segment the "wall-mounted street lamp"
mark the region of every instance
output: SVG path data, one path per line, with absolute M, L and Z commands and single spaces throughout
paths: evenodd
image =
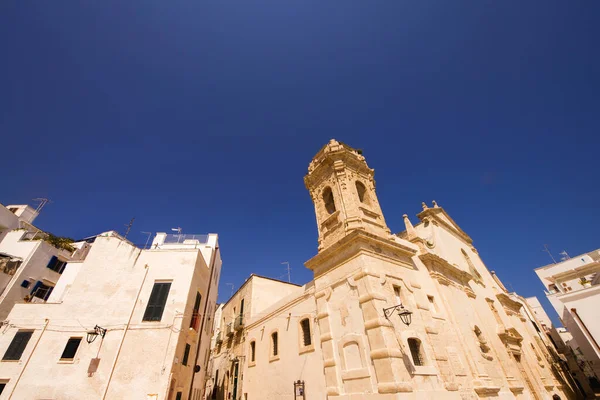
M 405 307 L 401 304 L 386 308 L 383 309 L 385 317 L 388 319 L 396 309 L 400 318 L 403 323 L 408 326 L 411 324 L 412 314 L 412 312 L 404 308 Z
M 88 331 L 87 333 L 86 340 L 88 344 L 90 344 L 95 341 L 95 339 L 99 336 L 104 337 L 106 333 L 107 329 L 99 327 L 100 326 L 96 325 L 93 330 Z

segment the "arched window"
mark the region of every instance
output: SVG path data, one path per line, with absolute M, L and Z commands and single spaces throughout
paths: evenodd
M 303 338 L 303 342 L 304 346 L 308 346 L 312 344 L 311 334 L 310 327 L 310 319 L 306 318 L 300 321 L 300 322 Z
M 366 188 L 362 182 L 356 181 L 355 184 L 357 192 L 360 202 L 364 203 L 368 203 L 368 198 L 366 195 Z
M 323 192 L 323 199 L 325 206 L 326 209 L 329 214 L 333 214 L 336 210 L 336 208 L 334 199 L 332 191 L 330 187 L 326 187 Z
M 251 341 L 253 342 L 250 342 L 250 361 L 253 362 L 255 361 L 255 343 L 256 345 L 255 341 Z
M 410 351 L 414 366 L 424 366 L 424 358 L 422 352 L 422 345 L 420 340 L 416 338 L 409 338 L 408 343 Z
M 273 332 L 271 335 L 272 347 L 272 356 L 278 356 L 278 334 L 277 332 Z

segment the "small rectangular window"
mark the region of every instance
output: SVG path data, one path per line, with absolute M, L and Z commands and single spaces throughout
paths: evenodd
M 6 386 L 6 384 L 9 382 L 0 382 L 0 393 L 1 395 L 4 390 Z
M 273 356 L 277 356 L 278 354 L 278 334 L 279 333 L 275 332 L 271 335 L 272 337 L 272 344 Z
M 437 314 L 438 312 L 437 306 L 436 304 L 433 296 L 427 296 L 428 299 L 431 306 L 431 309 L 432 313 Z
M 402 303 L 401 298 L 401 289 L 399 286 L 395 286 L 393 287 L 394 291 L 396 305 L 400 304 Z
M 175 400 L 182 400 L 182 392 L 177 392 Z
M 182 361 L 182 365 L 187 366 L 188 364 L 188 360 L 191 346 L 190 345 L 186 343 L 183 357 Z
M 312 344 L 310 328 L 310 321 L 307 317 L 300 322 L 303 336 L 303 342 L 304 346 L 309 346 Z
M 59 260 L 57 256 L 52 256 L 47 266 L 50 269 L 61 274 L 63 272 L 67 262 Z
M 256 345 L 255 341 L 252 341 L 250 344 L 251 355 L 250 356 L 250 361 L 253 362 L 255 361 L 255 351 Z
M 82 339 L 80 338 L 70 338 L 68 341 L 62 354 L 60 360 L 73 360 L 77 351 L 79 346 Z
M 15 335 L 8 348 L 4 355 L 2 360 L 9 361 L 19 361 L 32 335 L 33 331 L 18 331 Z
M 171 282 L 155 282 L 153 288 L 143 317 L 143 321 L 160 321 L 162 317 L 169 292 L 171 284 Z
M 29 288 L 29 287 L 31 284 L 32 283 L 28 280 L 24 280 L 21 285 L 21 287 L 25 288 Z
M 47 300 L 49 297 L 54 287 L 45 284 L 41 281 L 37 281 L 35 285 L 33 287 L 31 291 L 31 295 L 38 298 L 45 300 Z
M 412 359 L 415 366 L 423 366 L 424 364 L 424 360 L 422 354 L 421 342 L 419 339 L 415 338 L 409 338 L 408 343 L 411 354 Z

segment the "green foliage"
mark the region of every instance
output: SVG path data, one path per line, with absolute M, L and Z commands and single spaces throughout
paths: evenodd
M 50 244 L 59 249 L 64 249 L 70 252 L 72 252 L 76 249 L 70 244 L 74 242 L 74 240 L 70 238 L 56 236 L 51 233 L 47 233 L 43 240 Z

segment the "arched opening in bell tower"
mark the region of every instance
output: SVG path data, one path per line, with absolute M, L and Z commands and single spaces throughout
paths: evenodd
M 330 187 L 326 187 L 323 192 L 323 199 L 325 206 L 326 209 L 329 214 L 333 214 L 336 210 L 336 208 L 334 199 L 332 191 Z

